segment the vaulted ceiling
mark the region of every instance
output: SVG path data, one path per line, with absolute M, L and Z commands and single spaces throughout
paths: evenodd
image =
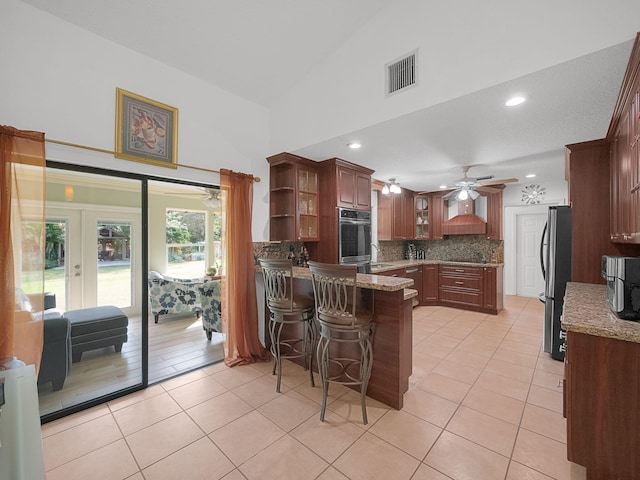
M 605 137 L 635 33 L 629 31 L 624 43 L 603 45 L 601 49 L 575 59 L 398 117 L 291 150 L 300 155 L 319 160 L 336 156 L 373 168 L 378 179 L 397 178 L 403 186 L 416 190 L 433 190 L 462 176 L 462 165 L 473 165 L 469 176 L 493 175 L 497 178 L 517 177 L 525 184 L 527 173 L 537 173 L 536 182 L 558 180 L 563 177 L 562 148 L 564 144 Z M 315 1 L 293 0 L 248 1 L 238 0 L 189 0 L 182 2 L 162 0 L 117 0 L 88 2 L 84 0 L 21 0 L 93 33 L 199 78 L 229 92 L 269 108 L 296 85 L 296 81 L 321 63 L 391 4 L 384 0 L 331 0 Z M 504 105 L 506 94 L 525 91 L 529 102 L 509 110 Z M 354 139 L 364 144 L 360 151 L 346 150 L 345 143 Z

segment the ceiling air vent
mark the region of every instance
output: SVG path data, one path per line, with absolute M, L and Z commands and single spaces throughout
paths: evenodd
M 414 86 L 417 82 L 417 71 L 416 58 L 417 50 L 399 59 L 386 65 L 386 91 L 387 95 L 390 95 L 407 88 Z

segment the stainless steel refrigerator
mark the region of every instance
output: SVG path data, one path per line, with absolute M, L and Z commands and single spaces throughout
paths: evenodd
M 550 206 L 548 213 L 548 219 L 542 234 L 540 253 L 541 266 L 545 284 L 545 291 L 541 299 L 545 305 L 544 332 L 544 351 L 551 354 L 552 358 L 563 361 L 565 353 L 565 333 L 561 328 L 561 318 L 566 287 L 566 283 L 571 281 L 571 210 L 569 206 Z

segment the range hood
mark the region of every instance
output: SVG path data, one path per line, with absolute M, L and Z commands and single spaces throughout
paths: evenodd
M 487 223 L 480 217 L 474 213 L 475 209 L 475 202 L 469 198 L 467 201 L 458 201 L 458 215 L 447 220 L 442 225 L 442 235 L 485 235 L 487 232 Z
M 446 221 L 442 225 L 442 231 L 443 235 L 481 234 L 486 234 L 487 230 L 487 224 L 482 218 L 477 215 L 470 213 L 463 213 L 465 214 L 460 214 Z

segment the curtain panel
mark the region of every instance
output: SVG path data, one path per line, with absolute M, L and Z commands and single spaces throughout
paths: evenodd
M 45 214 L 45 168 L 46 164 L 44 140 L 44 133 L 20 130 L 7 126 L 0 126 L 0 271 L 2 286 L 0 293 L 0 359 L 10 359 L 14 357 L 26 364 L 34 364 L 38 372 L 42 351 L 43 334 L 42 311 L 38 315 L 32 311 L 31 302 L 42 304 L 38 296 L 42 296 L 44 291 Z
M 254 176 L 221 169 L 221 187 L 226 195 L 224 240 L 227 258 L 226 271 L 226 307 L 227 320 L 225 354 L 225 365 L 230 366 L 248 364 L 258 361 L 266 361 L 270 359 L 270 354 L 262 345 L 259 339 L 257 303 L 255 279 L 255 269 L 251 229 Z

